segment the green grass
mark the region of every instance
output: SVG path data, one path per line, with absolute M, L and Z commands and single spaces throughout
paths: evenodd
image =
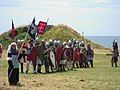
M 12 87 L 8 85 L 7 78 L 7 61 L 3 60 L 0 60 L 0 73 L 1 77 L 0 86 L 0 90 L 4 88 L 5 89 L 25 89 L 35 90 L 44 89 L 51 90 L 49 89 L 65 90 L 120 90 L 120 62 L 118 62 L 118 67 L 111 67 L 111 61 L 110 63 L 111 57 L 109 56 L 107 56 L 103 54 L 95 54 L 94 64 L 94 68 L 80 68 L 73 71 L 60 72 L 56 73 L 44 74 L 31 74 L 32 70 L 31 69 L 29 74 L 20 74 L 20 82 L 22 86 L 23 87 Z

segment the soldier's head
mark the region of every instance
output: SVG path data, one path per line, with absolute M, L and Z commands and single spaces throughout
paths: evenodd
M 54 40 L 54 46 L 57 47 L 58 45 L 57 40 Z
M 85 47 L 84 41 L 81 41 L 79 44 L 80 47 Z
M 72 44 L 71 40 L 68 40 L 68 46 L 71 47 L 72 45 Z
M 67 43 L 65 42 L 63 42 L 63 46 L 66 47 Z
M 41 44 L 45 44 L 45 40 L 43 38 L 41 41 Z
M 54 44 L 52 39 L 50 39 L 49 42 L 50 46 L 52 46 Z
M 33 46 L 34 41 L 31 39 L 29 41 L 29 45 L 32 46 Z
M 118 44 L 116 39 L 114 39 L 113 44 L 113 49 L 118 49 Z
M 76 39 L 75 38 L 72 40 L 74 44 L 75 42 L 76 44 Z
M 90 43 L 87 43 L 87 48 L 91 48 L 91 47 Z
M 79 48 L 79 42 L 77 40 L 75 46 L 77 48 Z
M 58 47 L 61 47 L 62 45 L 59 39 L 58 41 L 57 39 Z
M 46 42 L 45 45 L 46 49 L 50 48 L 50 46 L 49 42 Z
M 2 48 L 2 44 L 0 42 L 0 48 Z
M 14 42 L 12 43 L 11 44 L 11 48 L 14 50 L 18 49 L 17 48 L 17 44 Z
M 21 44 L 21 40 L 19 38 L 17 41 L 17 44 Z

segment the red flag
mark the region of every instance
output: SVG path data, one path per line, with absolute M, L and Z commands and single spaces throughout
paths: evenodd
M 40 21 L 37 27 L 37 32 L 38 34 L 43 35 L 45 29 L 47 25 L 47 23 L 42 21 Z
M 14 24 L 12 19 L 12 26 L 11 33 L 11 37 L 13 40 L 16 35 L 16 29 L 14 28 Z

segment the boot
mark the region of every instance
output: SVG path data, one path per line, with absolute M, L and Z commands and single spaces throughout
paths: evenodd
M 94 68 L 93 65 L 93 60 L 91 60 L 90 63 L 91 63 L 91 67 Z
M 45 66 L 45 69 L 46 73 L 49 73 L 49 67 Z
M 39 73 L 41 73 L 41 66 L 42 65 L 38 64 L 37 71 Z
M 117 62 L 115 62 L 115 67 L 117 67 Z
M 65 65 L 63 65 L 63 71 L 65 71 Z
M 73 68 L 75 68 L 75 63 L 73 63 Z
M 51 70 L 53 73 L 53 66 L 51 66 Z
M 77 68 L 79 68 L 78 63 L 76 63 Z
M 36 66 L 33 66 L 33 72 L 35 75 L 36 71 Z
M 113 66 L 113 61 L 111 61 L 111 65 L 113 68 L 114 64 Z
M 83 68 L 83 64 L 81 63 L 79 63 L 80 68 Z

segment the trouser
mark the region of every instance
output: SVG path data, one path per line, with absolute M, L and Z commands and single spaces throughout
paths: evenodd
M 82 68 L 84 67 L 84 63 L 83 56 L 82 54 L 79 61 L 79 65 L 81 69 Z
M 19 82 L 19 68 L 14 68 L 14 73 L 16 78 L 16 82 Z
M 117 67 L 118 57 L 112 57 L 111 64 L 113 68 L 114 64 L 115 62 L 115 67 Z
M 33 66 L 33 73 L 36 73 L 36 67 L 33 63 L 32 61 L 28 61 L 26 61 L 26 73 L 28 73 L 29 69 L 29 64 L 32 62 Z
M 113 68 L 114 64 L 115 63 L 115 67 L 117 67 L 117 62 L 113 62 L 111 60 L 111 64 Z
M 25 61 L 26 63 L 25 56 L 26 58 L 26 54 L 23 54 L 24 63 Z
M 60 60 L 59 69 L 61 71 L 65 71 L 65 60 Z
M 93 67 L 93 60 L 90 60 L 91 67 Z
M 115 63 L 115 67 L 117 67 L 117 62 L 111 61 L 111 66 L 113 67 Z
M 61 71 L 65 71 L 65 64 L 62 64 L 61 67 Z
M 43 64 L 42 59 L 41 61 L 39 57 L 37 57 L 37 72 L 40 73 L 41 73 L 41 67 Z
M 83 62 L 79 61 L 79 64 L 80 68 L 83 68 Z
M 54 67 L 51 61 L 49 61 L 49 65 L 52 72 L 53 72 L 53 69 Z
M 78 61 L 75 61 L 73 64 L 73 69 L 75 66 L 75 64 L 77 68 L 79 68 Z
M 89 68 L 89 66 L 88 62 L 85 62 L 85 66 L 83 67 L 88 68 Z M 92 66 L 91 65 L 91 67 L 92 67 Z
M 23 63 L 20 63 L 21 67 L 21 73 L 23 73 Z
M 48 73 L 49 73 L 49 62 L 45 61 L 44 63 L 45 67 L 45 72 Z
M 14 85 L 18 84 L 16 83 L 19 82 L 19 68 L 11 68 L 13 69 L 9 68 L 8 69 L 8 80 L 10 84 L 14 84 Z
M 69 61 L 67 61 L 67 65 L 68 71 L 69 69 L 72 70 L 73 68 L 73 61 L 71 60 Z

